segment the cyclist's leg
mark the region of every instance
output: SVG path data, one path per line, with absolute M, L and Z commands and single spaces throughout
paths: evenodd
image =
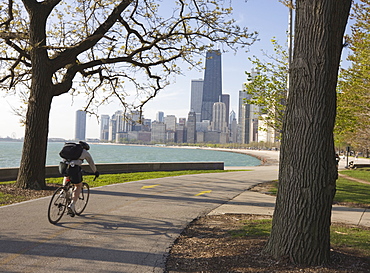
M 69 215 L 73 217 L 76 213 L 75 208 L 75 204 L 77 201 L 81 191 L 83 185 L 82 182 L 82 171 L 80 166 L 76 166 L 72 169 L 74 169 L 73 175 L 70 177 L 74 187 L 73 186 L 72 200 L 69 206 L 68 207 L 68 211 Z
M 78 172 L 77 172 L 73 182 L 74 182 L 74 186 L 72 198 L 72 203 L 75 203 L 77 201 L 81 191 L 83 185 L 82 181 L 83 182 L 82 170 L 80 166 L 76 166 L 77 169 L 78 167 Z
M 72 196 L 72 203 L 78 202 L 77 201 L 79 196 L 83 185 L 82 181 L 81 183 L 75 184 L 74 183 L 74 188 Z
M 67 208 L 68 210 L 68 215 L 71 215 L 69 216 L 74 217 L 76 213 L 75 206 L 77 202 L 78 198 L 80 194 L 83 183 L 81 182 L 82 183 L 74 184 L 73 185 L 72 199 L 70 204 L 69 204 Z
M 68 180 L 69 180 L 69 177 L 65 176 L 64 175 L 63 182 L 63 186 L 65 186 L 66 185 Z

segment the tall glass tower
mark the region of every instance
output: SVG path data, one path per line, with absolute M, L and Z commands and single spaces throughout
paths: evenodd
M 221 59 L 221 54 L 220 50 L 209 50 L 206 55 L 206 60 L 204 77 L 203 90 L 202 104 L 201 115 L 201 120 L 207 120 L 212 121 L 213 104 L 220 101 L 220 98 L 222 94 L 222 82 Z
M 101 123 L 100 136 L 100 140 L 104 141 L 108 141 L 109 137 L 109 128 L 110 116 L 108 115 L 101 115 Z
M 76 113 L 76 120 L 75 135 L 75 139 L 78 140 L 85 140 L 86 130 L 86 112 L 81 110 L 78 110 Z
M 197 80 L 192 80 L 191 83 L 191 95 L 190 112 L 195 112 L 196 116 L 196 121 L 199 122 L 201 121 L 202 97 L 203 99 L 203 79 L 199 79 Z

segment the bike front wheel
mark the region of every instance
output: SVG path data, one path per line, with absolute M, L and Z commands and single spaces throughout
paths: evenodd
M 89 200 L 90 189 L 88 184 L 84 182 L 79 196 L 77 201 L 75 204 L 75 209 L 76 215 L 80 215 L 85 209 Z
M 48 219 L 50 223 L 55 224 L 61 219 L 66 209 L 67 205 L 67 200 L 66 193 L 64 187 L 59 187 L 54 193 L 50 201 L 48 209 Z

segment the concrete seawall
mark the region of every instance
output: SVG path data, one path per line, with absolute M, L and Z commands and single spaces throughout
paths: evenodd
M 104 174 L 122 173 L 139 172 L 164 171 L 192 170 L 224 170 L 224 162 L 154 162 L 150 163 L 122 163 L 100 164 L 96 164 L 99 173 Z M 0 181 L 9 181 L 16 180 L 19 168 L 0 168 Z M 46 166 L 45 173 L 45 177 L 61 177 L 61 174 L 59 172 L 58 166 Z M 88 165 L 82 165 L 83 169 L 87 171 L 91 171 Z

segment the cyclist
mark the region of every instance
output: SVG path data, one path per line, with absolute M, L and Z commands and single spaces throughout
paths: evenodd
M 79 143 L 83 149 L 79 159 L 75 160 L 71 160 L 69 163 L 69 167 L 68 169 L 67 176 L 64 177 L 63 182 L 64 186 L 69 178 L 71 182 L 75 186 L 73 191 L 71 204 L 68 207 L 68 212 L 67 214 L 73 217 L 76 213 L 75 208 L 75 204 L 77 201 L 81 191 L 83 183 L 82 182 L 83 178 L 82 177 L 82 170 L 81 165 L 86 158 L 87 163 L 88 162 L 91 169 L 94 172 L 95 176 L 99 176 L 98 172 L 92 157 L 88 151 L 90 147 L 88 143 L 79 140 Z

